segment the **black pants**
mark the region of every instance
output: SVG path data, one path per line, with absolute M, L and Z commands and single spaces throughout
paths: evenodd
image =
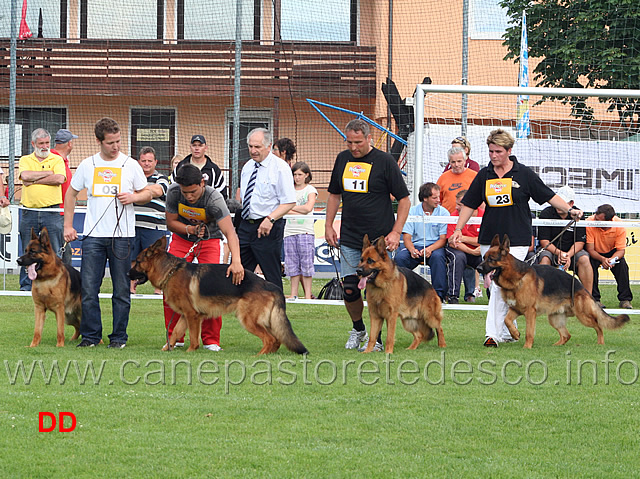
M 242 219 L 237 229 L 240 245 L 241 260 L 244 267 L 252 272 L 259 264 L 266 280 L 276 285 L 279 289 L 283 290 L 281 260 L 281 255 L 283 244 L 283 238 L 285 223 L 284 219 L 277 220 L 273 225 L 269 235 L 258 238 L 257 231 L 261 221 L 252 222 Z
M 610 269 L 617 283 L 618 299 L 620 301 L 632 301 L 633 297 L 630 286 L 629 275 L 629 268 L 624 257 Z M 599 277 L 599 268 L 601 262 L 592 258 L 590 258 L 591 265 L 593 270 L 593 288 L 592 295 L 596 301 L 600 301 L 601 297 L 598 285 Z M 607 253 L 600 253 L 603 257 L 611 258 L 614 254 L 616 250 L 615 249 Z

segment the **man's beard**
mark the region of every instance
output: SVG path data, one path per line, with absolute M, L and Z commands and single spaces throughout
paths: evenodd
M 44 159 L 48 157 L 50 150 L 49 148 L 41 148 L 35 147 L 34 150 L 35 155 L 40 158 Z

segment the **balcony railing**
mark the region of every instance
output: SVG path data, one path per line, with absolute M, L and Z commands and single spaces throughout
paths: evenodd
M 176 42 L 107 40 L 72 43 L 62 39 L 32 39 L 17 42 L 17 84 L 18 94 L 30 93 L 88 95 L 98 94 L 139 95 L 190 95 L 220 96 L 232 94 L 234 87 L 235 59 L 235 44 L 231 42 L 201 42 L 180 40 Z M 262 45 L 247 41 L 242 46 L 241 82 L 243 95 L 256 96 L 291 94 L 295 97 L 364 97 L 376 95 L 376 47 L 362 47 L 345 44 L 286 43 L 274 45 Z M 10 42 L 6 39 L 0 41 L 0 88 L 9 88 Z

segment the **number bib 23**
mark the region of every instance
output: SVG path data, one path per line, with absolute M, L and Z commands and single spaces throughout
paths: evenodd
M 358 193 L 369 193 L 369 179 L 371 171 L 371 164 L 363 162 L 362 163 L 356 162 L 348 162 L 345 167 L 343 174 L 343 187 L 344 191 Z
M 500 207 L 513 205 L 512 186 L 512 178 L 497 178 L 497 179 L 486 180 L 486 186 L 485 193 L 488 207 Z
M 97 197 L 115 197 L 120 192 L 122 175 L 122 169 L 118 167 L 96 167 L 94 170 L 92 196 Z

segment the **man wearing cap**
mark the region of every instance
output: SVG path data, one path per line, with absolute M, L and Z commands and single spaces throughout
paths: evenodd
M 538 240 L 545 249 L 540 256 L 540 264 L 544 264 L 559 267 L 564 270 L 570 269 L 576 271 L 580 280 L 587 291 L 591 292 L 593 283 L 593 273 L 588 252 L 584 249 L 586 241 L 586 228 L 572 225 L 563 232 L 561 236 L 553 241 L 562 231 L 563 226 L 538 226 Z M 548 205 L 540 214 L 540 219 L 549 219 L 569 221 L 569 214 Z M 579 209 L 574 206 L 575 194 L 572 188 L 564 185 L 556 194 L 561 198 L 573 209 Z
M 73 148 L 73 140 L 78 138 L 78 136 L 73 134 L 67 129 L 60 129 L 56 134 L 54 142 L 55 144 L 55 149 L 51 149 L 51 153 L 55 154 L 63 158 L 66 174 L 66 181 L 61 185 L 63 201 L 70 184 L 72 176 L 72 174 L 68 157 Z M 63 261 L 68 264 L 71 264 L 72 256 L 70 247 L 65 247 L 62 257 Z M 63 208 L 65 204 L 61 203 L 60 207 Z M 59 213 L 63 216 L 64 212 Z
M 221 169 L 205 154 L 207 150 L 206 138 L 202 134 L 197 134 L 192 136 L 190 144 L 191 154 L 184 158 L 176 167 L 173 171 L 171 176 L 175 179 L 178 169 L 185 164 L 192 164 L 196 166 L 201 170 L 206 185 L 214 188 L 220 192 L 225 200 L 228 198 L 226 181 Z
M 23 251 L 26 251 L 27 245 L 31 238 L 31 230 L 39 234 L 43 227 L 47 227 L 53 252 L 59 253 L 63 238 L 63 218 L 58 211 L 38 211 L 47 208 L 58 208 L 63 201 L 61 185 L 66 181 L 66 172 L 63 159 L 50 151 L 50 133 L 41 127 L 32 132 L 31 143 L 34 149 L 33 153 L 21 157 L 19 161 L 19 171 L 18 175 L 22 183 L 21 203 L 23 207 L 19 224 L 19 230 Z M 24 267 L 20 269 L 20 291 L 31 291 L 31 281 Z

